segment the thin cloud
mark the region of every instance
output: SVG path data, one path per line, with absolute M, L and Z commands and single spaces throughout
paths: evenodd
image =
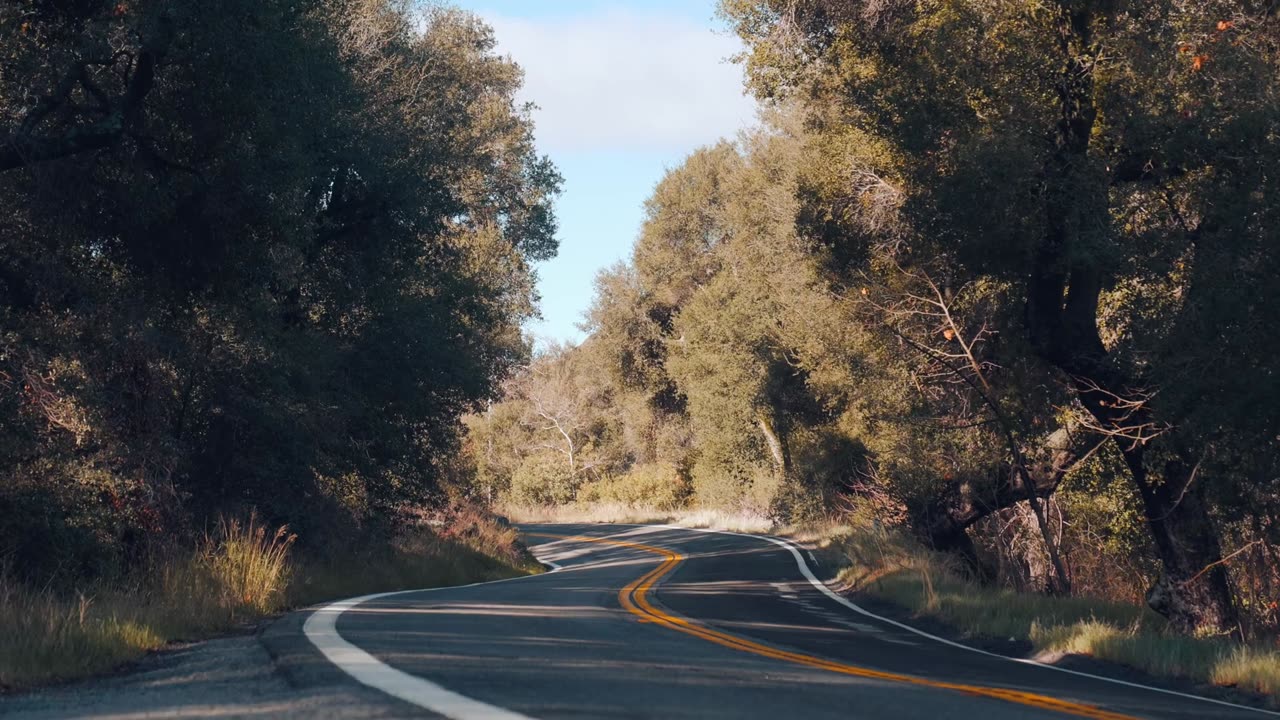
M 726 60 L 741 49 L 738 40 L 686 18 L 612 10 L 582 17 L 537 19 L 485 16 L 496 32 L 500 51 L 513 57 L 527 72 L 523 98 L 540 106 L 535 116 L 540 148 L 550 153 L 608 150 L 682 151 L 734 134 L 755 117 L 755 104 L 742 93 L 741 69 Z

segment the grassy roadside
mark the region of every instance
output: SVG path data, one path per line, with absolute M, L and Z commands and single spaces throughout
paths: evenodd
M 1155 676 L 1186 679 L 1194 683 L 1229 687 L 1270 696 L 1271 705 L 1280 705 L 1280 651 L 1274 648 L 1236 644 L 1213 638 L 1195 638 L 1171 633 L 1162 618 L 1143 607 L 1086 597 L 1058 598 L 987 587 L 965 580 L 944 557 L 929 551 L 902 534 L 881 528 L 845 525 L 800 532 L 796 536 L 821 548 L 841 567 L 837 580 L 847 591 L 863 593 L 894 603 L 916 616 L 939 620 L 969 637 L 1027 641 L 1035 648 L 1038 658 L 1051 663 L 1065 655 L 1083 655 L 1132 667 Z
M 293 537 L 284 530 L 271 531 L 255 521 L 224 523 L 193 552 L 157 560 L 131 584 L 96 588 L 73 597 L 27 588 L 0 578 L 0 688 L 15 690 L 104 673 L 175 641 L 191 641 L 238 629 L 286 609 L 367 593 L 462 584 L 539 572 L 541 567 L 516 543 L 516 533 L 477 514 L 464 515 L 441 529 L 418 528 L 377 546 L 354 548 L 319 560 L 292 553 Z
M 1211 638 L 1193 638 L 1169 633 L 1162 618 L 1145 608 L 1096 598 L 1056 598 L 982 586 L 964 579 L 944 556 L 929 551 L 904 534 L 873 525 L 831 524 L 805 528 L 777 527 L 760 516 L 694 510 L 664 511 L 619 504 L 597 504 L 547 508 L 506 508 L 502 511 L 520 522 L 568 522 L 661 523 L 788 536 L 818 549 L 838 568 L 837 581 L 845 591 L 865 594 L 898 605 L 913 616 L 940 621 L 969 638 L 1023 641 L 1031 644 L 1042 661 L 1053 662 L 1066 655 L 1082 655 L 1139 669 L 1154 676 L 1181 678 L 1194 683 L 1229 687 L 1270 696 L 1271 705 L 1280 707 L 1280 648 L 1242 646 Z

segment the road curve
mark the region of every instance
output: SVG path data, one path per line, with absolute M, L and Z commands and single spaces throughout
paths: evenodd
M 306 621 L 305 635 L 346 677 L 398 699 L 403 714 L 471 718 L 854 718 L 1001 720 L 1007 718 L 1184 719 L 1273 717 L 1277 714 L 1084 677 L 969 651 L 860 613 L 806 578 L 801 555 L 787 546 L 763 538 L 649 526 L 593 525 L 531 525 L 523 528 L 528 543 L 556 572 L 512 581 L 356 599 L 318 611 Z

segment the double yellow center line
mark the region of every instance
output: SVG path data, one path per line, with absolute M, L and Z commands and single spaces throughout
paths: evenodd
M 645 621 L 654 623 L 724 647 L 760 656 L 846 675 L 958 692 L 969 696 L 984 697 L 1095 720 L 1138 720 L 1131 716 L 1115 713 L 1096 707 L 1017 690 L 938 681 L 909 675 L 876 670 L 828 660 L 811 655 L 783 650 L 713 629 L 655 607 L 648 598 L 648 593 L 685 559 L 681 554 L 667 549 L 637 543 L 582 536 L 566 536 L 532 532 L 532 536 L 629 548 L 661 556 L 663 560 L 657 567 L 621 589 L 617 597 L 623 608 Z

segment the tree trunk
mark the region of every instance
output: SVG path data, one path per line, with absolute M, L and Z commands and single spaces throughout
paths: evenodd
M 1101 427 L 1115 433 L 1113 439 L 1131 473 L 1163 569 L 1162 574 L 1148 593 L 1148 603 L 1182 632 L 1239 633 L 1238 617 L 1220 548 L 1217 531 L 1201 490 L 1203 483 L 1195 482 L 1194 462 L 1186 461 L 1190 454 L 1180 448 L 1174 452 L 1175 458 L 1165 463 L 1163 477 L 1152 478 L 1146 455 L 1146 441 L 1134 438 L 1142 427 L 1155 427 L 1150 407 L 1117 408 L 1117 399 L 1130 397 L 1141 382 L 1124 379 L 1118 370 L 1105 363 L 1105 352 L 1094 324 L 1087 340 L 1075 335 L 1072 341 L 1059 340 L 1042 346 L 1046 358 L 1072 377 L 1079 400 Z
M 1044 586 L 1048 593 L 1054 595 L 1070 595 L 1072 586 L 1071 580 L 1060 555 L 1058 543 L 1051 531 L 1043 508 L 1026 471 L 1024 466 L 1020 466 L 1017 471 L 1022 483 L 1022 489 L 1036 523 L 1054 572 L 1052 577 Z
M 1165 462 L 1163 481 L 1153 482 L 1146 476 L 1138 484 L 1146 512 L 1147 521 L 1163 566 L 1162 573 L 1147 593 L 1148 605 L 1169 619 L 1176 628 L 1188 633 L 1207 630 L 1240 637 L 1241 627 L 1220 545 L 1217 529 L 1195 478 L 1194 467 L 1180 460 Z
M 1074 465 L 1096 445 L 1098 438 L 1089 434 L 1061 429 L 1051 435 L 1044 447 L 1033 457 L 1028 459 L 1026 468 L 1030 481 L 1029 487 L 1020 477 L 1017 469 L 1007 466 L 996 468 L 988 477 L 962 478 L 949 482 L 942 492 L 931 494 L 925 502 L 909 508 L 913 527 L 927 544 L 939 551 L 953 553 L 960 557 L 977 579 L 985 582 L 994 579 L 993 569 L 981 563 L 967 531 L 969 527 L 991 515 L 1028 499 L 1029 489 L 1037 499 L 1048 499 Z
M 1060 10 L 1060 47 L 1064 62 L 1058 89 L 1061 113 L 1056 131 L 1056 147 L 1046 166 L 1046 231 L 1035 253 L 1027 287 L 1026 321 L 1031 342 L 1043 359 L 1069 376 L 1080 402 L 1105 431 L 1111 432 L 1132 474 L 1164 570 L 1148 595 L 1148 603 L 1182 631 L 1238 632 L 1237 616 L 1213 522 L 1183 452 L 1165 467 L 1163 482 L 1152 482 L 1144 453 L 1145 440 L 1135 439 L 1130 428 L 1155 425 L 1149 406 L 1119 407 L 1117 401 L 1133 398 L 1144 384 L 1111 361 L 1097 327 L 1099 299 L 1107 272 L 1103 259 L 1088 251 L 1100 217 L 1108 217 L 1108 180 L 1088 156 L 1096 115 L 1093 75 L 1099 50 L 1092 39 L 1094 5 L 1087 3 L 1064 3 Z
M 1173 458 L 1164 464 L 1162 476 L 1152 477 L 1145 441 L 1134 438 L 1135 428 L 1154 427 L 1152 412 L 1145 404 L 1135 408 L 1117 407 L 1119 399 L 1133 396 L 1133 388 L 1142 387 L 1138 381 L 1128 381 L 1113 367 L 1102 362 L 1106 352 L 1090 357 L 1079 352 L 1079 348 L 1103 347 L 1094 324 L 1091 340 L 1060 344 L 1048 357 L 1073 378 L 1078 399 L 1103 428 L 1115 432 L 1113 439 L 1132 475 L 1162 567 L 1162 573 L 1147 594 L 1149 606 L 1169 619 L 1175 628 L 1186 633 L 1206 632 L 1239 635 L 1238 613 L 1222 556 L 1217 530 L 1202 492 L 1203 482 L 1196 482 L 1196 463 L 1187 460 L 1192 455 L 1183 448 L 1173 447 Z M 1173 439 L 1160 440 L 1173 445 Z

